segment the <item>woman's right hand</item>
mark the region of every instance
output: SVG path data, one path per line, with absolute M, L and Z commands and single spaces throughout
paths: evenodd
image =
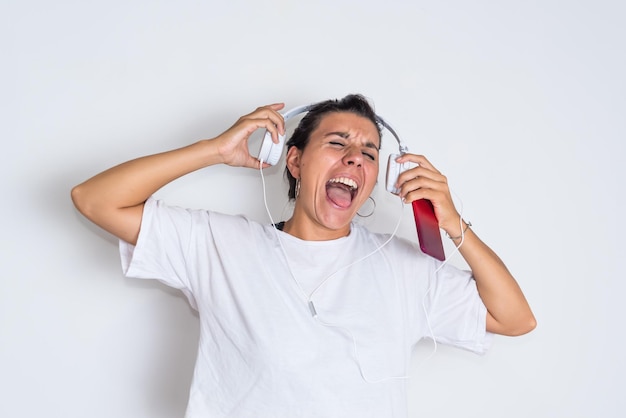
M 278 144 L 278 134 L 284 135 L 285 131 L 283 116 L 278 112 L 284 107 L 284 103 L 277 103 L 258 108 L 254 111 L 239 118 L 233 126 L 214 139 L 217 148 L 223 163 L 235 167 L 240 167 L 259 168 L 259 159 L 249 153 L 248 140 L 254 131 L 261 128 L 268 130 L 271 134 L 274 142 Z M 263 167 L 268 167 L 268 164 L 263 163 Z

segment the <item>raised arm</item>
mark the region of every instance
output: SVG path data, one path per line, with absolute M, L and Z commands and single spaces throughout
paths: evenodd
M 134 159 L 111 168 L 74 187 L 71 192 L 72 199 L 77 209 L 86 217 L 100 227 L 123 240 L 135 244 L 139 233 L 144 203 L 156 191 L 177 178 L 202 168 L 222 163 L 232 166 L 258 168 L 259 160 L 249 154 L 247 140 L 256 129 L 263 128 L 270 130 L 276 142 L 279 132 L 284 135 L 284 120 L 278 111 L 283 108 L 283 104 L 275 104 L 258 108 L 253 112 L 240 118 L 230 129 L 213 139 L 203 140 L 179 149 Z
M 418 164 L 416 168 L 406 171 L 399 176 L 398 184 L 402 185 L 400 195 L 407 203 L 424 197 L 432 202 L 440 227 L 452 237 L 456 245 L 461 244 L 461 232 L 464 231 L 464 240 L 459 250 L 471 269 L 481 298 L 487 309 L 487 330 L 494 333 L 512 336 L 525 334 L 535 328 L 536 320 L 525 297 L 516 281 L 502 261 L 473 231 L 461 218 L 454 206 L 446 179 L 425 157 L 406 153 L 397 162 L 411 161 Z

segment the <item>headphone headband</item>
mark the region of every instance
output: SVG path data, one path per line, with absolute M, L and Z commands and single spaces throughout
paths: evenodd
M 408 147 L 402 141 L 397 133 L 392 127 L 384 118 L 376 114 L 376 121 L 383 127 L 388 130 L 397 141 L 399 146 L 399 150 L 401 154 L 408 152 Z M 291 109 L 283 114 L 283 118 L 287 121 L 291 118 L 303 113 L 310 111 L 317 103 L 312 104 L 304 105 Z
M 269 131 L 266 131 L 259 154 L 259 159 L 271 165 L 275 165 L 279 161 L 285 142 L 285 135 L 279 135 L 279 144 L 274 144 Z M 391 133 L 398 143 L 400 155 L 408 152 L 408 148 L 402 141 L 394 129 L 380 116 L 376 114 L 376 121 Z M 283 117 L 285 121 L 302 113 L 305 113 L 311 110 L 317 103 L 300 106 L 283 113 Z

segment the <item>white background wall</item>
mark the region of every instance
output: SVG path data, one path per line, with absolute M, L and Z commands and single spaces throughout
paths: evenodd
M 268 102 L 284 101 L 289 107 L 358 91 L 370 97 L 415 152 L 423 153 L 447 175 L 477 233 L 502 256 L 524 289 L 540 323 L 535 332 L 520 338 L 497 337 L 492 350 L 483 357 L 443 347 L 424 364 L 431 347 L 426 344 L 417 349 L 409 400 L 412 417 L 622 417 L 626 411 L 624 392 L 626 367 L 622 341 L 625 313 L 622 255 L 626 233 L 624 215 L 626 75 L 626 8 L 621 1 L 337 1 L 80 1 L 2 0 L 0 7 L 0 108 L 2 227 L 0 302 L 0 417 L 181 417 L 184 411 L 197 341 L 197 318 L 181 295 L 154 282 L 122 278 L 115 240 L 80 218 L 68 198 L 71 187 L 107 167 L 138 156 L 178 147 L 222 132 L 242 114 Z M 169 203 L 245 214 L 265 222 L 259 174 L 251 170 L 214 167 L 185 177 L 157 193 Z M 376 216 L 369 221 L 371 228 L 390 232 L 399 212 L 396 199 L 378 189 Z M 269 169 L 271 208 L 278 217 L 286 204 L 282 169 Z M 410 210 L 405 210 L 401 235 L 415 240 Z M 384 153 L 394 151 L 393 140 L 387 135 Z

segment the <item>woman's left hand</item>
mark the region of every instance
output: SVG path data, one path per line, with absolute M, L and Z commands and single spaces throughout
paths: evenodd
M 411 162 L 418 165 L 400 174 L 398 178 L 397 184 L 400 190 L 399 196 L 403 199 L 405 203 L 410 203 L 419 199 L 426 199 L 431 201 L 440 227 L 451 235 L 458 235 L 460 220 L 460 216 L 454 205 L 448 185 L 447 178 L 430 163 L 424 156 L 414 154 L 406 153 L 395 160 L 399 163 Z

